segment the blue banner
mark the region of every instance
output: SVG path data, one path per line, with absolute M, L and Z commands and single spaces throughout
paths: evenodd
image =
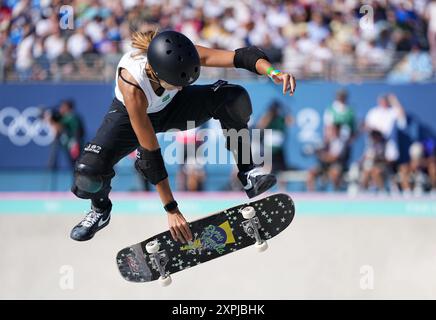
M 337 90 L 343 88 L 349 92 L 349 103 L 354 109 L 359 123 L 363 121 L 368 110 L 376 105 L 378 95 L 386 93 L 395 93 L 408 113 L 409 122 L 407 129 L 401 134 L 402 144 L 402 156 L 407 157 L 407 148 L 411 141 L 426 136 L 434 136 L 436 113 L 436 84 L 391 85 L 383 83 L 369 83 L 340 85 L 336 83 L 320 82 L 299 82 L 295 96 L 283 96 L 281 88 L 268 81 L 263 82 L 238 82 L 248 90 L 252 100 L 253 108 L 252 125 L 260 118 L 274 99 L 281 101 L 294 118 L 293 125 L 289 128 L 285 142 L 287 162 L 293 167 L 304 169 L 314 165 L 315 159 L 304 154 L 304 146 L 322 140 L 323 117 L 324 110 L 333 102 Z M 91 139 L 95 133 L 108 109 L 113 97 L 113 84 L 80 83 L 76 84 L 0 84 L 0 146 L 1 150 L 0 169 L 17 168 L 42 169 L 47 167 L 50 150 L 50 134 L 44 123 L 38 120 L 38 111 L 43 108 L 54 108 L 64 99 L 74 100 L 77 111 L 84 121 L 86 132 L 86 140 Z M 357 159 L 361 156 L 364 146 L 364 139 L 362 135 L 355 143 L 353 150 L 353 159 Z M 60 167 L 67 168 L 68 164 L 65 157 L 61 160 Z

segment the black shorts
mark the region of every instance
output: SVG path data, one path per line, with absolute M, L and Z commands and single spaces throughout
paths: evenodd
M 195 126 L 198 127 L 212 118 L 217 119 L 215 112 L 227 101 L 225 95 L 227 90 L 217 89 L 215 84 L 208 85 L 195 85 L 186 87 L 175 95 L 171 102 L 161 111 L 154 113 L 149 113 L 148 115 L 156 133 L 163 132 L 173 129 L 186 130 L 188 121 L 195 121 Z M 100 146 L 104 150 L 105 160 L 108 171 L 121 159 L 135 150 L 139 145 L 136 135 L 131 125 L 128 113 L 125 106 L 115 97 L 95 136 L 90 143 Z M 221 86 L 235 86 L 230 84 L 225 83 Z

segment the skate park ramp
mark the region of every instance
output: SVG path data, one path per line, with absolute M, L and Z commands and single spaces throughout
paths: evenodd
M 345 195 L 325 194 L 290 194 L 296 205 L 296 215 L 290 227 L 269 242 L 269 249 L 261 254 L 251 247 L 173 275 L 173 284 L 162 288 L 157 282 L 136 284 L 125 281 L 119 274 L 115 261 L 117 251 L 167 229 L 167 220 L 157 196 L 143 193 L 117 193 L 112 196 L 114 206 L 110 224 L 89 242 L 75 242 L 69 238 L 70 229 L 81 219 L 89 204 L 66 193 L 1 193 L 0 198 L 0 299 L 244 299 L 436 299 L 436 293 L 436 232 L 436 199 L 431 197 L 421 198 L 405 198 L 366 196 L 349 198 Z M 175 194 L 182 211 L 189 221 L 246 201 L 245 195 L 238 193 L 214 193 L 184 194 Z

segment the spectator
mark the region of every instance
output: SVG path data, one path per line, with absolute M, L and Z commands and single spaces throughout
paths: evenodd
M 271 172 L 276 172 L 286 170 L 287 166 L 285 156 L 285 142 L 287 129 L 293 122 L 292 116 L 285 111 L 283 106 L 278 100 L 274 100 L 269 107 L 266 113 L 262 116 L 257 125 L 257 128 L 271 130 L 271 136 L 268 135 L 264 136 L 263 144 L 265 148 L 271 150 L 272 158 L 272 164 Z
M 1 0 L 0 3 L 0 30 L 5 29 L 5 25 L 6 26 L 9 24 L 12 17 L 12 10 L 8 5 L 7 7 L 6 1 Z
M 206 175 L 204 167 L 201 163 L 195 162 L 192 160 L 188 160 L 188 163 L 183 166 L 182 170 L 185 177 L 185 188 L 182 190 L 186 190 L 192 192 L 204 191 L 204 184 Z
M 64 50 L 65 45 L 65 41 L 61 34 L 61 32 L 58 26 L 56 26 L 53 33 L 45 39 L 44 46 L 45 50 L 47 53 L 47 57 L 50 61 L 54 61 L 61 55 Z
M 397 129 L 404 130 L 407 125 L 407 121 L 406 114 L 402 106 L 397 97 L 393 94 L 381 96 L 378 99 L 378 104 L 375 108 L 370 109 L 365 118 L 365 127 L 368 132 L 377 131 L 381 133 L 386 143 L 385 157 L 388 162 L 393 163 L 399 159 L 399 150 L 395 135 Z
M 74 110 L 74 102 L 71 100 L 66 100 L 61 102 L 59 109 L 52 112 L 46 112 L 45 117 L 53 127 L 56 139 L 53 143 L 53 148 L 50 163 L 51 167 L 56 168 L 57 148 L 55 147 L 59 144 L 66 153 L 73 170 L 75 162 L 78 158 L 84 145 L 84 135 L 85 135 L 83 123 L 79 115 Z
M 55 60 L 52 65 L 53 67 L 53 74 L 54 74 L 60 79 L 58 80 L 62 79 L 65 80 L 71 78 L 76 68 L 75 67 L 75 62 L 74 58 L 70 52 L 69 52 L 67 47 L 67 43 L 64 43 L 64 48 L 62 52 Z
M 323 74 L 327 76 L 329 75 L 330 67 L 333 58 L 333 54 L 329 47 L 328 47 L 325 38 L 318 43 L 316 49 L 312 53 L 310 57 L 311 62 L 309 67 L 312 74 L 313 73 L 322 75 Z
M 84 144 L 84 135 L 85 135 L 83 123 L 80 116 L 75 112 L 74 107 L 74 102 L 71 100 L 65 100 L 60 104 L 59 111 L 62 117 L 60 122 L 62 126 L 61 143 L 68 151 L 72 163 L 73 165 L 79 156 L 81 151 Z
M 340 90 L 336 93 L 336 97 L 331 106 L 327 108 L 324 114 L 324 125 L 325 129 L 329 130 L 329 128 L 336 125 L 339 126 L 340 135 L 344 142 L 346 143 L 343 158 L 345 169 L 347 169 L 348 164 L 351 154 L 351 146 L 354 139 L 356 133 L 355 122 L 356 121 L 354 112 L 352 108 L 348 104 L 348 94 L 346 90 Z
M 409 150 L 410 162 L 403 164 L 399 167 L 399 173 L 401 186 L 404 193 L 409 194 L 413 190 L 416 195 L 421 195 L 426 187 L 425 185 L 429 182 L 429 170 L 427 161 L 425 161 L 424 149 L 423 145 L 419 142 L 414 142 L 411 146 Z
M 79 27 L 76 32 L 72 35 L 71 35 L 67 41 L 67 44 L 68 52 L 76 59 L 80 58 L 84 52 L 88 49 L 88 40 L 85 34 L 85 31 L 83 27 Z
M 433 64 L 433 68 L 436 69 L 436 0 L 431 0 L 428 5 L 426 9 L 426 17 L 428 21 L 428 41 L 430 46 L 430 50 L 432 62 Z
M 101 17 L 97 15 L 94 19 L 90 21 L 85 23 L 84 27 L 86 35 L 91 38 L 92 43 L 95 44 L 102 42 L 105 37 L 104 30 L 105 25 L 101 22 L 103 21 L 102 17 Z
M 32 67 L 33 61 L 32 48 L 34 41 L 34 34 L 30 33 L 24 37 L 23 41 L 20 42 L 17 47 L 17 56 L 15 64 L 16 70 L 18 74 L 19 80 L 23 81 L 24 80 L 29 80 L 31 77 Z
M 431 79 L 433 74 L 433 70 L 431 58 L 428 52 L 422 51 L 418 44 L 414 44 L 411 51 L 400 61 L 393 71 L 389 74 L 388 79 L 394 82 L 417 82 L 426 81 Z
M 416 195 L 421 195 L 425 191 L 432 191 L 436 190 L 436 164 L 435 151 L 436 151 L 434 139 L 427 139 L 421 142 L 415 142 L 410 146 L 409 151 L 410 161 L 401 165 L 399 171 L 400 184 L 403 191 L 406 195 L 410 194 L 412 192 Z
M 0 31 L 0 82 L 3 82 L 4 80 L 5 75 L 5 71 L 6 49 L 6 42 L 7 40 L 6 33 Z
M 338 124 L 327 127 L 325 131 L 324 146 L 320 149 L 316 151 L 316 154 L 319 162 L 317 166 L 309 171 L 307 182 L 307 191 L 315 191 L 316 179 L 321 176 L 326 184 L 330 180 L 333 184 L 334 188 L 337 192 L 340 188 L 345 165 L 346 146 L 347 142 L 340 136 L 340 125 Z
M 297 46 L 299 51 L 303 54 L 311 55 L 316 47 L 316 43 L 310 38 L 306 32 L 304 32 L 301 36 L 301 37 L 297 39 Z
M 362 178 L 361 183 L 363 189 L 368 190 L 371 184 L 374 184 L 378 191 L 383 191 L 386 189 L 385 186 L 386 175 L 388 164 L 386 157 L 386 140 L 383 134 L 379 131 L 375 130 L 371 130 L 367 141 L 367 145 L 361 163 Z
M 281 63 L 282 59 L 282 52 L 281 48 L 278 47 L 273 44 L 271 38 L 268 34 L 266 34 L 262 43 L 264 43 L 260 47 L 265 53 L 269 58 L 271 63 Z
M 177 132 L 176 140 L 179 144 L 178 154 L 182 153 L 182 157 L 177 160 L 181 164 L 181 168 L 178 172 L 177 177 L 179 188 L 179 190 L 194 191 L 202 191 L 204 183 L 206 177 L 203 160 L 197 153 L 198 149 L 204 142 L 198 135 L 198 130 L 207 128 L 207 123 L 198 128 L 195 128 L 190 130 Z
M 32 52 L 33 53 L 34 61 L 32 65 L 32 80 L 48 80 L 51 74 L 50 70 L 51 65 L 44 50 L 44 37 L 37 37 L 34 41 Z
M 289 71 L 293 73 L 297 73 L 301 74 L 301 70 L 303 70 L 305 65 L 305 56 L 301 55 L 298 47 L 297 42 L 295 39 L 290 39 L 288 43 L 284 49 L 283 50 L 283 69 Z
M 362 69 L 379 68 L 385 68 L 389 61 L 389 57 L 386 51 L 381 48 L 376 46 L 376 44 L 374 40 L 368 42 L 364 41 L 359 42 L 358 46 L 356 48 L 357 62 L 358 66 Z
M 35 25 L 35 31 L 37 36 L 41 37 L 45 37 L 50 35 L 54 29 L 58 26 L 59 22 L 59 20 L 58 15 L 54 12 L 48 17 L 47 18 L 43 10 L 41 13 L 41 20 L 37 21 Z
M 425 156 L 427 164 L 429 177 L 431 186 L 432 193 L 436 195 L 436 139 L 434 138 L 428 138 L 423 141 L 424 151 Z
M 352 139 L 355 134 L 355 116 L 353 110 L 348 103 L 348 94 L 346 90 L 340 90 L 336 93 L 336 97 L 332 104 L 326 110 L 324 114 L 324 126 L 327 128 L 336 125 L 340 125 L 340 133 L 344 140 L 348 142 Z
M 309 22 L 307 27 L 309 35 L 309 37 L 313 42 L 318 43 L 326 39 L 329 34 L 329 30 L 328 29 L 324 24 L 323 18 L 322 14 L 318 12 L 314 12 L 311 17 L 311 21 Z

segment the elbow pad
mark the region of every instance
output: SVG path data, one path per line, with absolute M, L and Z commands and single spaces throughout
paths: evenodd
M 236 68 L 242 68 L 257 74 L 259 74 L 257 71 L 255 66 L 257 61 L 260 59 L 264 59 L 270 61 L 266 54 L 262 50 L 255 46 L 247 47 L 236 49 L 233 63 Z
M 149 151 L 139 146 L 137 154 L 137 158 L 135 162 L 135 167 L 138 172 L 146 179 L 155 185 L 168 177 L 163 158 L 161 154 L 161 148 L 153 151 Z

